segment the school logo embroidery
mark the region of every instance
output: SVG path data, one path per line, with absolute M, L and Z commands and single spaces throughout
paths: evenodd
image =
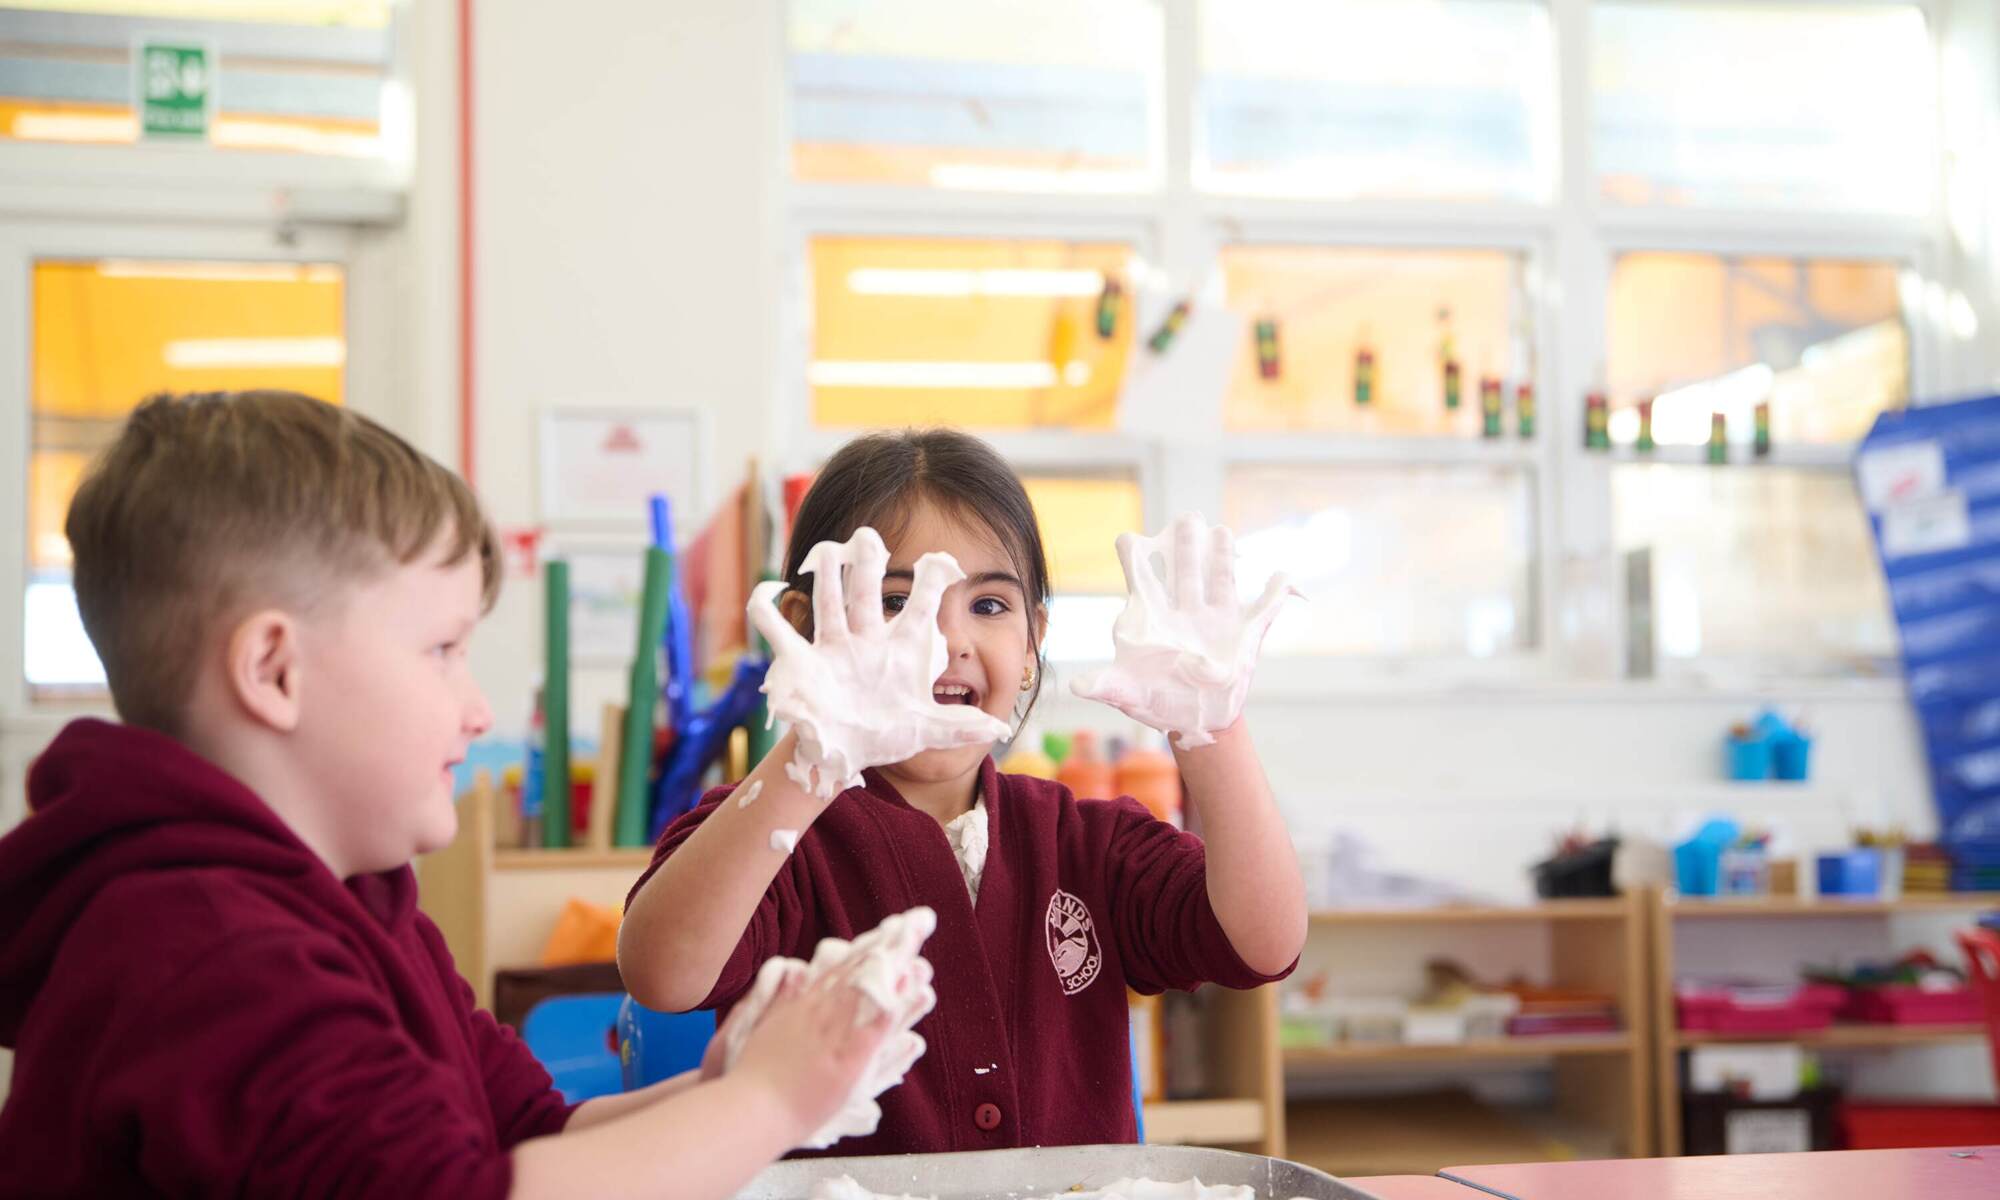
M 1051 895 L 1046 914 L 1045 929 L 1049 953 L 1065 995 L 1074 995 L 1090 985 L 1102 970 L 1103 958 L 1090 911 L 1078 897 L 1059 889 Z

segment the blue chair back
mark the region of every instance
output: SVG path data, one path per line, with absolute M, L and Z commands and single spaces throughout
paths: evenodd
M 570 1104 L 621 1091 L 620 1064 L 613 1037 L 622 993 L 593 993 L 557 996 L 540 1001 L 522 1018 L 522 1040 L 551 1076 L 555 1086 Z
M 1138 1144 L 1144 1144 L 1146 1140 L 1143 1104 L 1143 1092 L 1139 1067 L 1139 1060 L 1136 1030 L 1130 1030 L 1131 1056 L 1132 1102 Z
M 623 1089 L 629 1091 L 656 1083 L 680 1073 L 698 1068 L 708 1045 L 717 1030 L 714 1012 L 666 1013 L 647 1008 L 626 995 L 618 1005 L 616 1022 Z

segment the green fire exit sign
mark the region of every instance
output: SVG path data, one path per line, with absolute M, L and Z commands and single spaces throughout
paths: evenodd
M 137 50 L 137 96 L 142 139 L 205 139 L 209 134 L 213 109 L 216 61 L 211 49 L 205 45 L 142 41 Z

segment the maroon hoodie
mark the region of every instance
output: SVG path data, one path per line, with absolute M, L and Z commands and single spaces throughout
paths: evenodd
M 570 1111 L 518 1039 L 476 1008 L 435 926 L 417 910 L 414 878 L 408 867 L 341 883 L 249 789 L 167 736 L 87 719 L 64 729 L 29 774 L 30 816 L 0 843 L 0 1044 L 16 1048 L 12 1088 L 0 1118 L 0 1192 L 10 1196 L 118 1196 L 123 1194 L 503 1197 L 511 1184 L 510 1147 L 562 1128 Z

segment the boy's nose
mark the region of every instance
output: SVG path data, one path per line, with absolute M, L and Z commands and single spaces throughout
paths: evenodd
M 487 733 L 493 725 L 493 713 L 481 689 L 476 684 L 471 686 L 463 716 L 463 725 L 466 732 L 472 737 L 477 738 Z

